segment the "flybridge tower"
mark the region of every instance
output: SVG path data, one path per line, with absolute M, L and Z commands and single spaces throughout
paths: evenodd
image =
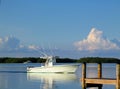
M 45 63 L 45 66 L 48 67 L 49 66 L 50 67 L 54 65 L 55 62 L 56 64 L 56 57 L 52 56 L 47 56 L 46 59 L 47 59 Z

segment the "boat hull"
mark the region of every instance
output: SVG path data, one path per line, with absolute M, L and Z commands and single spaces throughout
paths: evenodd
M 75 72 L 79 65 L 56 65 L 55 67 L 55 65 L 51 67 L 39 67 L 27 68 L 27 72 L 34 72 L 39 73 L 37 72 L 44 73 L 74 73 Z

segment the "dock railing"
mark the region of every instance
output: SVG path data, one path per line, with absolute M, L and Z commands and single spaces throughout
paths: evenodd
M 96 78 L 88 78 L 86 77 L 86 73 L 87 65 L 86 67 L 87 63 L 85 62 L 83 63 L 82 64 L 82 78 L 81 79 L 82 89 L 85 89 L 89 87 L 98 87 L 98 89 L 102 89 L 103 84 L 109 84 L 117 86 L 116 87 L 116 89 L 120 89 L 120 63 L 116 63 L 116 78 L 102 78 L 102 63 L 97 63 L 98 65 L 97 70 L 98 68 L 98 77 Z

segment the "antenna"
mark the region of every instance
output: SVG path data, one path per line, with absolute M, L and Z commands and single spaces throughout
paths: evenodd
M 40 54 L 46 57 L 47 57 L 47 54 L 43 53 L 45 52 L 38 51 Z
M 48 56 L 45 51 L 45 49 L 43 45 L 41 45 L 41 50 L 43 50 L 39 52 L 41 53 L 45 56 Z
M 52 55 L 54 55 L 53 51 L 49 43 L 49 48 Z
M 38 47 L 34 49 L 36 50 L 35 51 L 40 53 L 42 55 L 46 57 L 48 56 L 45 52 L 39 51 L 43 48 Z

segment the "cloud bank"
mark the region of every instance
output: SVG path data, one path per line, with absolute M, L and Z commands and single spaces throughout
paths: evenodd
M 11 36 L 8 36 L 3 38 L 0 37 L 0 56 L 3 57 L 9 57 L 7 56 L 14 57 L 27 57 L 31 56 L 29 57 L 33 56 L 37 56 L 34 54 L 36 54 L 36 50 L 41 48 L 39 46 L 31 45 L 26 46 L 22 44 L 21 43 L 19 39 L 15 37 Z
M 38 57 L 42 56 L 41 53 L 41 51 L 49 55 L 54 55 L 62 57 L 73 58 L 78 58 L 91 56 L 94 57 L 92 56 L 103 57 L 115 57 L 120 58 L 120 54 L 119 56 L 120 50 L 120 40 L 115 39 L 111 40 L 105 37 L 102 31 L 95 29 L 97 28 L 92 28 L 88 35 L 85 39 L 75 42 L 74 45 L 73 50 L 65 49 L 67 50 L 57 48 L 57 49 L 55 48 L 51 49 L 51 50 L 46 48 L 46 49 L 41 48 L 41 46 L 36 46 L 35 44 L 31 45 L 24 46 L 26 45 L 20 43 L 22 42 L 17 38 L 12 36 L 10 36 L 2 38 L 0 36 L 0 57 Z M 74 49 L 75 46 L 77 50 Z M 51 51 L 52 49 L 52 53 Z
M 77 50 L 82 51 L 90 51 L 105 50 L 120 50 L 120 46 L 116 43 L 118 41 L 114 42 L 116 41 L 111 41 L 105 37 L 104 36 L 102 31 L 95 29 L 97 28 L 92 28 L 86 39 L 84 39 L 80 41 L 74 43 L 74 44 L 77 49 Z
M 22 42 L 17 38 L 12 36 L 8 36 L 3 38 L 1 36 L 0 39 L 0 57 L 38 57 L 43 56 L 43 52 L 44 53 L 48 55 L 58 55 L 62 57 L 64 56 L 65 58 L 66 54 L 69 55 L 68 51 L 69 53 L 69 51 L 62 50 L 58 49 L 54 48 L 56 49 L 53 49 L 49 50 L 51 49 L 44 48 L 44 49 L 40 46 L 33 45 L 35 44 L 24 46 L 26 45 L 20 43 Z M 54 51 L 52 53 L 51 50 Z
M 4 51 L 2 50 L 6 51 L 19 50 L 17 49 L 21 48 L 20 42 L 21 41 L 16 38 L 11 36 L 8 37 L 2 38 L 0 38 L 0 51 Z
M 38 57 L 43 56 L 42 53 L 42 52 L 48 55 L 54 55 L 62 57 L 68 57 L 72 58 L 74 54 L 74 56 L 76 56 L 73 51 L 65 50 L 57 48 L 47 49 L 49 48 L 44 48 L 44 49 L 40 46 L 33 45 L 35 44 L 25 46 L 25 45 L 20 43 L 22 42 L 17 38 L 12 36 L 7 36 L 9 37 L 3 37 L 5 38 L 0 37 L 0 57 Z

